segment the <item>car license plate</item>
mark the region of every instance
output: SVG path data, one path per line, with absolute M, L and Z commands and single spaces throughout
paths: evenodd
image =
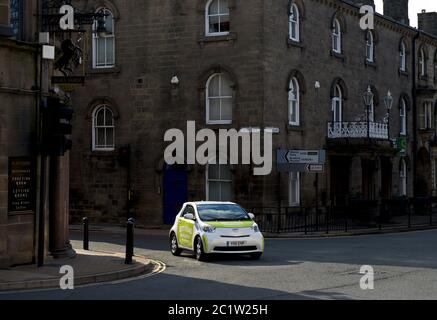
M 243 246 L 247 243 L 244 241 L 228 241 L 227 244 L 228 247 L 236 247 Z

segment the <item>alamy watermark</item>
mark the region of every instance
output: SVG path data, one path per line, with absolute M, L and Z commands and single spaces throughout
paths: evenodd
M 375 25 L 375 11 L 373 6 L 368 5 L 364 5 L 360 7 L 360 14 L 364 15 L 360 18 L 360 28 L 363 30 L 373 30 Z
M 272 170 L 272 155 L 273 151 L 272 140 L 273 131 L 269 129 L 248 128 L 237 131 L 236 129 L 218 129 L 218 138 L 216 132 L 210 129 L 201 129 L 196 133 L 195 121 L 188 121 L 187 126 L 186 137 L 182 130 L 178 129 L 171 129 L 167 130 L 164 137 L 164 141 L 172 143 L 165 148 L 164 159 L 168 165 L 181 164 L 186 164 L 190 165 L 195 164 L 203 165 L 214 164 L 249 165 L 254 164 L 253 175 L 269 175 Z M 196 144 L 201 143 L 196 148 Z M 239 152 L 241 144 L 241 153 Z
M 64 275 L 60 278 L 59 285 L 61 290 L 73 290 L 74 288 L 74 270 L 72 266 L 68 265 L 62 265 L 60 269 L 59 273 Z
M 375 276 L 373 267 L 369 265 L 363 265 L 360 269 L 360 274 L 364 275 L 360 278 L 360 288 L 363 290 L 373 290 L 374 288 L 374 276 Z

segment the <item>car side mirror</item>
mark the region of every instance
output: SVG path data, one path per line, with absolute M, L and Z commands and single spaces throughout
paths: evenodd
M 185 215 L 184 218 L 188 220 L 195 220 L 195 218 L 193 214 L 189 213 Z
M 253 220 L 255 220 L 255 215 L 252 213 L 248 213 L 249 217 Z

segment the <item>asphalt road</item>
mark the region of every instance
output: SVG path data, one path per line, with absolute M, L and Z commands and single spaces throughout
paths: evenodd
M 137 232 L 135 238 L 136 244 L 135 254 L 162 261 L 168 266 L 165 272 L 152 277 L 115 284 L 107 284 L 78 288 L 68 291 L 55 290 L 0 294 L 0 299 L 238 299 L 426 299 L 437 299 L 437 230 L 419 232 L 320 239 L 276 239 L 266 240 L 265 254 L 260 261 L 251 261 L 248 257 L 219 256 L 206 263 L 196 261 L 192 255 L 186 253 L 179 257 L 173 257 L 169 251 L 167 235 L 159 232 Z M 95 232 L 91 234 L 91 248 L 95 250 L 115 251 L 124 252 L 125 235 L 121 233 Z M 361 265 L 370 265 L 375 269 L 374 290 L 361 290 L 359 283 L 362 276 L 359 272 Z M 72 231 L 73 245 L 80 247 L 81 233 Z

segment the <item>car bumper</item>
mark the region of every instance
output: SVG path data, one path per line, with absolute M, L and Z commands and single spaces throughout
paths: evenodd
M 228 237 L 223 235 L 217 234 L 205 234 L 202 236 L 204 248 L 205 253 L 228 253 L 241 254 L 259 252 L 264 252 L 264 238 L 260 232 L 243 237 Z M 234 246 L 235 242 L 239 242 L 239 246 Z

